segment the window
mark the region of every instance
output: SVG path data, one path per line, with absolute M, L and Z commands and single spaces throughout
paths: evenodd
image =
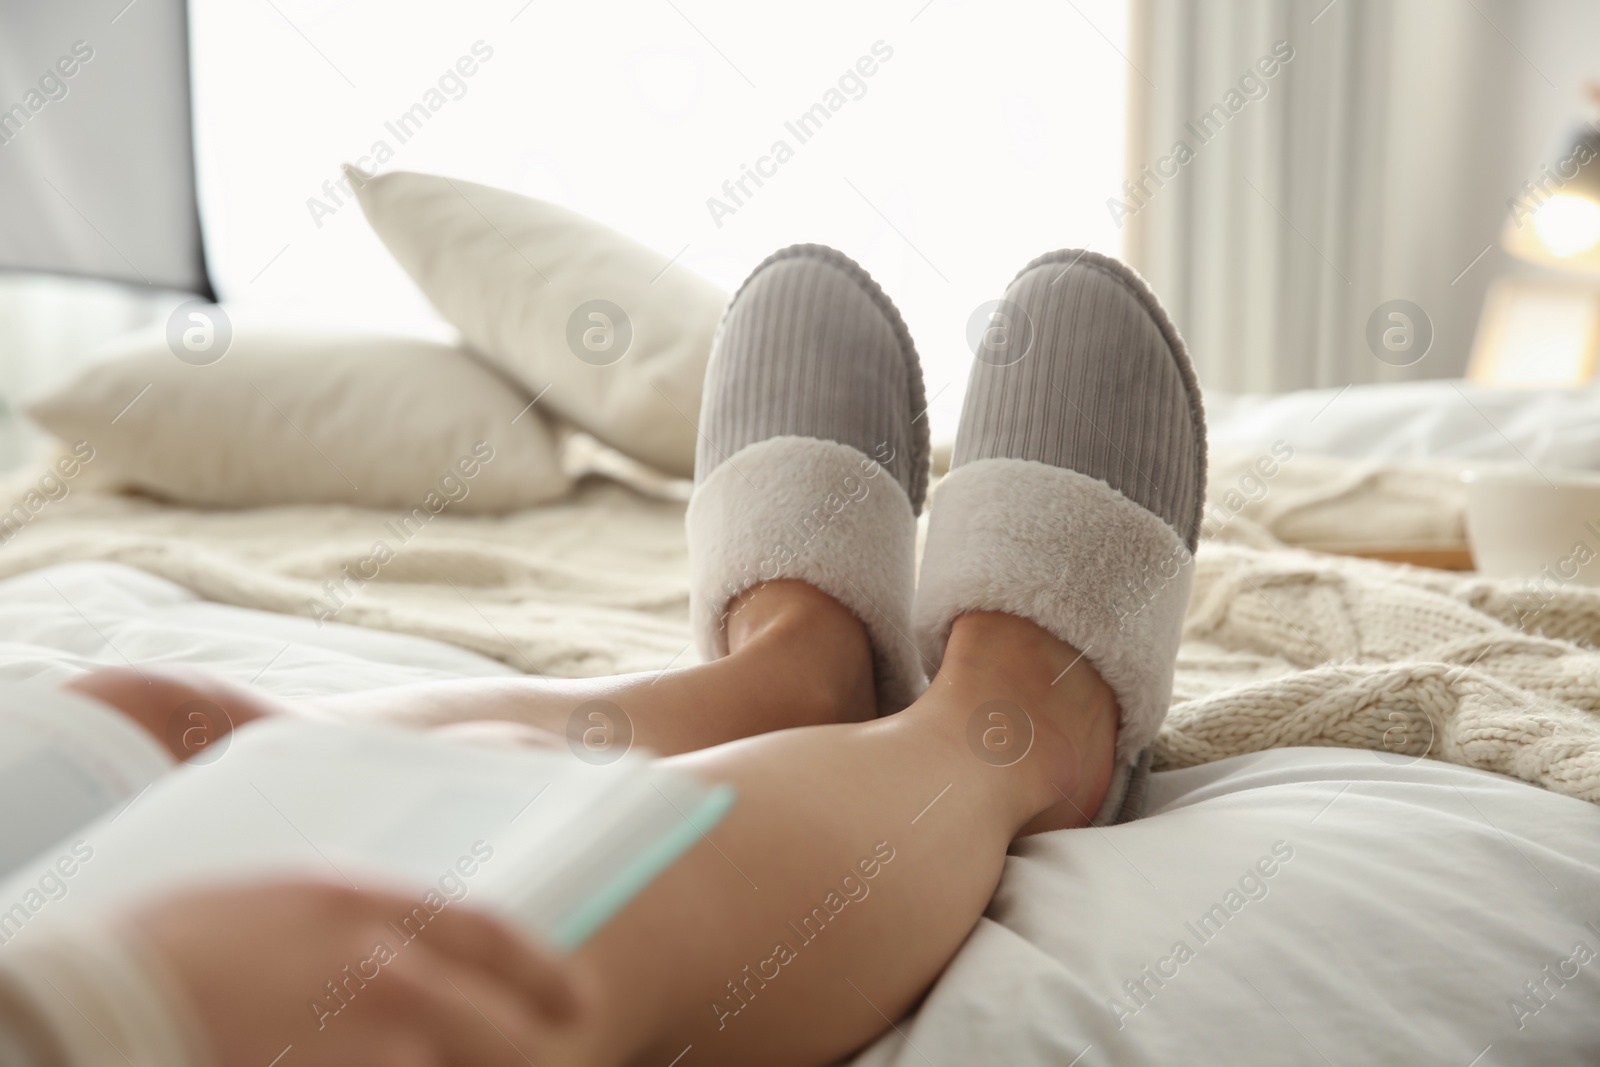
M 350 2 L 197 0 L 191 5 L 201 199 L 216 283 L 224 299 L 312 316 L 426 330 L 439 324 L 337 185 L 339 163 L 392 151 L 381 167 L 435 171 L 555 201 L 623 230 L 731 290 L 768 251 L 797 240 L 831 243 L 864 263 L 901 307 L 925 359 L 935 432 L 953 432 L 968 363 L 967 318 L 1036 253 L 1071 244 L 1118 252 L 1119 234 L 1104 205 L 1123 179 L 1124 0 L 974 4 L 953 0 L 765 5 L 718 0 L 634 0 L 621 4 Z

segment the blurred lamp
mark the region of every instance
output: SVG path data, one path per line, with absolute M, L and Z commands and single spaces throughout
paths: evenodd
M 1538 265 L 1571 271 L 1600 273 L 1600 131 L 1593 123 L 1580 126 L 1556 166 L 1546 166 L 1541 178 L 1524 186 L 1523 194 L 1513 200 L 1513 211 L 1503 230 L 1502 245 L 1511 253 Z

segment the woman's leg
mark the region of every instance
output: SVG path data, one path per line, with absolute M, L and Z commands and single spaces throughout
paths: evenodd
M 631 727 L 631 743 L 664 755 L 687 752 L 787 727 L 867 720 L 876 714 L 871 648 L 864 628 L 846 608 L 810 584 L 782 579 L 749 589 L 733 602 L 727 621 L 729 656 L 704 664 L 659 672 L 590 679 L 501 678 L 449 680 L 308 701 L 308 706 L 349 719 L 375 718 L 391 724 L 426 726 L 470 720 L 506 720 L 564 737 L 575 712 L 586 727 L 584 707 L 598 700 L 621 710 Z M 615 712 L 601 704 L 598 711 L 616 719 Z
M 672 758 L 674 765 L 735 786 L 740 798 L 729 816 L 580 950 L 579 957 L 596 978 L 595 1009 L 576 1031 L 552 1036 L 538 1063 L 669 1063 L 692 1044 L 692 1063 L 820 1064 L 830 1062 L 887 1029 L 925 992 L 964 940 L 994 892 L 1009 841 L 1020 832 L 1084 824 L 1101 803 L 1110 780 L 1118 707 L 1109 688 L 1078 651 L 1029 622 L 1003 614 L 973 613 L 956 619 L 939 676 L 914 706 L 886 719 L 779 731 Z M 721 698 L 737 703 L 774 687 L 782 645 L 749 659 L 759 680 L 726 683 Z M 865 657 L 865 627 L 845 611 L 821 637 Z M 666 709 L 679 695 L 640 692 L 641 713 Z M 825 598 L 804 586 L 789 591 L 796 598 Z M 750 613 L 751 643 L 761 639 Z
M 546 1051 L 550 1062 L 668 1063 L 692 1045 L 683 1063 L 823 1064 L 882 1033 L 926 991 L 981 916 L 998 881 L 1009 841 L 1032 825 L 1083 825 L 1100 804 L 1109 782 L 1118 713 L 1111 692 L 1077 651 L 1030 623 L 1005 615 L 971 614 L 957 620 L 940 675 L 916 705 L 878 721 L 777 732 L 673 759 L 675 765 L 736 786 L 740 799 L 726 820 L 579 951 L 598 979 L 597 1010 L 579 1034 Z M 1014 764 L 973 739 L 972 722 L 1027 734 L 1022 712 L 1033 725 L 1032 743 Z
M 665 755 L 683 753 L 766 732 L 790 727 L 866 720 L 876 714 L 871 647 L 864 627 L 849 610 L 810 584 L 785 579 L 750 588 L 734 601 L 727 623 L 730 655 L 706 664 L 658 672 L 587 679 L 553 679 L 524 677 L 451 679 L 309 700 L 290 705 L 255 689 L 178 663 L 102 668 L 66 683 L 68 687 L 119 708 L 171 746 L 176 759 L 193 757 L 230 729 L 270 714 L 321 713 L 352 721 L 369 720 L 421 728 L 474 721 L 509 722 L 534 729 L 550 744 L 562 744 L 575 713 L 585 731 L 591 723 L 579 709 L 595 704 L 613 720 L 619 708 L 632 728 L 621 734 L 624 743 Z

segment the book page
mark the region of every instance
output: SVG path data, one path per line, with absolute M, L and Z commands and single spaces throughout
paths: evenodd
M 154 738 L 113 709 L 77 694 L 40 686 L 0 683 L 0 875 L 5 875 L 104 814 L 128 802 L 169 769 L 174 762 Z

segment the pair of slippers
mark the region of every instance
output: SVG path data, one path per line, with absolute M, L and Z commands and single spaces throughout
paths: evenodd
M 1094 821 L 1098 826 L 1137 816 L 1153 742 L 1167 711 L 1204 495 L 1205 429 L 1199 390 L 1185 345 L 1146 282 L 1121 261 L 1079 249 L 1050 253 L 1030 263 L 1012 282 L 977 347 L 950 472 L 938 488 L 917 581 L 915 524 L 928 488 L 929 450 L 924 384 L 915 348 L 898 310 L 859 264 L 824 245 L 797 245 L 777 252 L 758 266 L 732 299 L 717 333 L 707 373 L 694 491 L 688 510 L 692 623 L 702 657 L 727 655 L 726 620 L 730 602 L 752 586 L 779 578 L 803 580 L 830 594 L 863 621 L 872 643 L 880 714 L 893 713 L 913 701 L 941 660 L 954 618 L 977 609 L 1025 617 L 1083 652 L 1118 697 L 1120 716 L 1113 787 Z

